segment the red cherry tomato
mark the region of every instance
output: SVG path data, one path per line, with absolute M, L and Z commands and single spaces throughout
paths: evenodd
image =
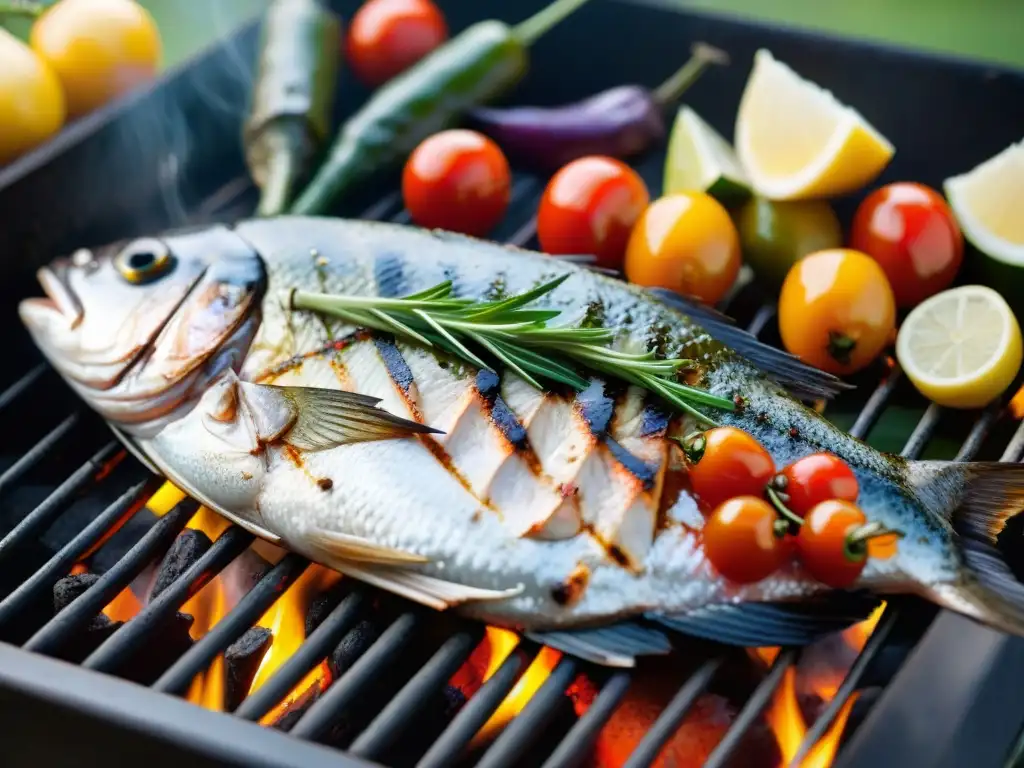
M 492 140 L 474 131 L 455 129 L 437 133 L 424 140 L 412 153 L 405 164 L 402 182 L 404 203 L 414 222 L 421 227 L 444 229 L 480 237 L 486 235 L 503 217 L 510 201 L 511 177 L 509 165 L 502 151 Z
M 860 509 L 849 501 L 835 499 L 819 503 L 808 512 L 797 536 L 797 550 L 801 562 L 810 575 L 819 582 L 835 588 L 845 588 L 854 583 L 863 570 L 867 560 L 867 541 L 851 542 L 847 539 L 851 533 L 866 523 L 866 517 Z
M 444 42 L 448 35 L 447 27 L 442 11 L 430 0 L 367 0 L 352 17 L 346 37 L 346 60 L 360 81 L 370 86 L 378 86 L 411 66 Z
M 761 497 L 767 484 L 775 473 L 774 461 L 765 448 L 749 433 L 733 427 L 716 427 L 702 434 L 704 443 L 703 452 L 696 462 L 689 465 L 689 477 L 692 489 L 708 508 L 715 508 L 730 498 L 745 495 Z
M 782 470 L 780 475 L 784 480 L 784 485 L 778 486 L 788 497 L 787 507 L 802 518 L 818 503 L 832 499 L 840 499 L 853 502 L 857 499 L 859 488 L 856 478 L 849 466 L 837 456 L 827 453 L 815 453 L 802 458 Z
M 776 533 L 775 524 L 778 519 L 774 509 L 764 499 L 753 496 L 737 496 L 716 507 L 707 520 L 703 532 L 703 545 L 705 554 L 713 567 L 728 580 L 739 583 L 752 583 L 767 577 L 782 565 L 788 553 L 783 541 Z
M 942 196 L 933 189 L 917 183 L 900 182 L 887 185 L 869 194 L 859 206 L 853 221 L 850 246 L 869 255 L 878 261 L 889 280 L 899 308 L 911 307 L 950 286 L 962 263 L 964 245 L 963 236 L 950 208 Z
M 594 254 L 599 266 L 615 269 L 620 268 L 632 229 L 649 202 L 649 193 L 641 177 L 629 166 L 614 158 L 602 156 L 586 156 L 568 163 L 551 178 L 541 199 L 537 223 L 537 233 L 541 249 L 550 254 Z

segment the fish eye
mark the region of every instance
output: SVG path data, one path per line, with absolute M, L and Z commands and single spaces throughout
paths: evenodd
M 119 253 L 115 259 L 115 266 L 122 277 L 130 283 L 138 285 L 149 282 L 165 274 L 174 267 L 174 259 L 166 246 L 160 240 L 145 238 L 134 242 Z

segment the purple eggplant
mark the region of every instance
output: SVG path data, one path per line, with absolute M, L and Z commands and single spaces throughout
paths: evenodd
M 468 118 L 470 126 L 490 136 L 512 160 L 539 171 L 551 173 L 576 158 L 593 154 L 610 156 L 622 159 L 637 155 L 664 139 L 667 132 L 665 112 L 667 106 L 676 101 L 710 64 L 728 64 L 728 57 L 723 51 L 703 43 L 693 45 L 691 59 L 655 90 L 636 85 L 619 86 L 574 103 L 556 107 L 478 108 L 470 111 Z

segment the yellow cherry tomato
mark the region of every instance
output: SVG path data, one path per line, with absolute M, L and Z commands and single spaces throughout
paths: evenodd
M 31 47 L 52 66 L 64 87 L 69 115 L 73 117 L 85 114 L 153 79 L 156 75 L 162 53 L 162 43 L 154 20 L 142 6 L 132 0 L 60 0 L 35 20 L 30 35 Z
M 647 287 L 661 287 L 694 297 L 707 304 L 718 302 L 735 281 L 741 265 L 740 249 L 738 233 L 725 208 L 709 194 L 694 191 L 667 195 L 657 200 L 646 208 L 633 229 L 627 246 L 624 267 L 625 276 L 630 282 Z
M 894 340 L 896 317 L 895 297 L 885 273 L 876 261 L 862 252 L 850 249 L 829 249 L 816 252 L 795 263 L 788 273 L 782 286 L 778 308 L 779 329 L 785 348 L 808 364 L 836 375 L 852 374 L 866 367 Z
M 59 132 L 65 119 L 65 101 L 59 80 L 50 67 L 26 45 L 12 34 L 0 27 L 0 165 L 6 164 Z

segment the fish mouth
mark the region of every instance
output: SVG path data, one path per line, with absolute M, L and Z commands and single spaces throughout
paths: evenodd
M 53 314 L 60 315 L 67 323 L 69 329 L 75 329 L 84 319 L 84 309 L 79 299 L 58 271 L 47 266 L 37 269 L 37 279 L 46 297 L 34 297 L 23 299 L 19 308 L 23 320 L 31 326 L 33 317 L 40 319 L 39 313 L 45 313 L 47 320 L 52 319 Z

